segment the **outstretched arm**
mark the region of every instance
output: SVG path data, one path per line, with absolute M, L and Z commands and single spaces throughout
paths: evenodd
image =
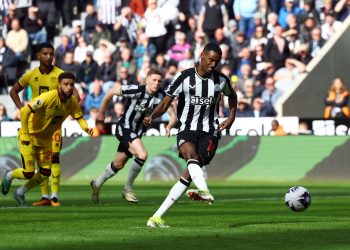
M 102 103 L 100 107 L 98 112 L 97 121 L 104 121 L 105 117 L 105 112 L 107 108 L 108 104 L 114 95 L 120 96 L 121 94 L 121 86 L 118 85 L 116 86 L 107 92 L 102 101 Z
M 150 116 L 146 117 L 145 117 L 143 121 L 145 126 L 149 126 L 155 118 L 159 117 L 163 114 L 164 114 L 167 109 L 168 109 L 171 104 L 173 100 L 173 97 L 167 96 L 165 96 L 161 103 L 160 102 Z

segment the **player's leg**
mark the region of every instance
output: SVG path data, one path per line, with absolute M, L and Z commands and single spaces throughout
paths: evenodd
M 198 148 L 197 150 L 199 155 L 200 161 L 203 165 L 208 165 L 214 156 L 218 145 L 218 138 L 214 136 L 207 133 L 202 133 L 198 142 Z M 213 203 L 214 199 L 212 195 L 208 192 L 210 191 L 204 189 L 198 188 L 198 190 L 189 190 L 187 191 L 187 195 L 193 200 L 201 200 L 209 204 Z M 203 174 L 203 176 L 205 182 L 205 177 Z
M 190 180 L 189 173 L 186 180 L 183 175 L 180 179 L 170 190 L 168 195 L 163 202 L 156 212 L 153 215 L 153 216 L 148 219 L 147 224 L 148 227 L 168 227 L 165 223 L 162 218 L 161 218 L 170 207 L 175 204 L 178 200 L 183 194 L 189 186 L 191 182 L 187 179 L 189 178 Z
M 18 139 L 19 141 L 19 147 L 21 155 L 22 163 L 22 167 L 5 173 L 2 180 L 1 190 L 4 195 L 6 195 L 10 190 L 11 185 L 13 179 L 30 179 L 34 176 L 35 170 L 35 146 L 31 145 L 32 144 L 26 145 L 22 144 L 20 139 Z
M 116 175 L 119 170 L 122 169 L 130 157 L 131 156 L 124 152 L 121 152 L 122 148 L 119 144 L 118 151 L 116 154 L 115 160 L 107 165 L 105 169 L 100 176 L 96 179 L 91 181 L 92 195 L 92 199 L 95 204 L 99 203 L 99 197 L 100 191 L 104 183 L 109 179 Z
M 50 176 L 51 172 L 51 166 L 52 156 L 51 145 L 41 147 L 37 147 L 37 153 L 34 155 L 37 157 L 35 157 L 39 167 L 39 172 L 35 173 L 33 177 L 23 185 L 16 189 L 13 196 L 20 206 L 25 206 L 25 193 L 34 187 L 37 186 Z
M 186 168 L 180 179 L 171 189 L 168 195 L 163 202 L 159 208 L 147 222 L 147 226 L 152 227 L 168 227 L 165 223 L 161 218 L 170 207 L 177 202 L 177 201 L 187 189 L 191 182 L 190 172 L 189 174 L 188 168 Z M 193 144 L 188 141 L 195 141 L 195 138 L 189 138 L 184 132 L 179 133 L 177 138 L 178 148 L 182 148 L 185 144 Z M 195 159 L 196 155 L 195 151 L 192 146 L 188 149 L 192 151 L 192 158 Z M 185 145 L 185 150 L 187 147 Z
M 147 159 L 148 154 L 146 149 L 140 138 L 136 138 L 130 143 L 129 144 L 129 152 L 131 152 L 135 157 L 134 161 L 133 162 L 130 167 L 126 183 L 123 190 L 122 195 L 126 200 L 130 202 L 137 203 L 138 201 L 135 194 L 133 190 L 133 184 L 135 180 L 141 171 L 144 164 Z

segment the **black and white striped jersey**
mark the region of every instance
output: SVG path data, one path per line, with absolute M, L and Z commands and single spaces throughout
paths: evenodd
M 219 124 L 218 119 L 218 111 L 221 92 L 228 96 L 232 95 L 234 91 L 230 85 L 230 81 L 227 76 L 214 70 L 209 78 L 203 78 L 197 73 L 196 68 L 189 68 L 178 74 L 168 88 L 166 94 L 172 97 L 178 96 L 177 118 L 180 123 L 179 133 L 184 130 L 201 131 L 216 135 L 218 131 Z
M 148 94 L 146 90 L 146 85 L 139 86 L 137 85 L 123 85 L 121 88 L 121 94 L 126 100 L 124 108 L 124 112 L 117 124 L 132 130 L 140 136 L 145 133 L 147 127 L 144 126 L 143 121 L 144 117 L 150 115 L 153 111 L 156 106 L 162 101 L 166 93 L 161 89 L 154 95 Z

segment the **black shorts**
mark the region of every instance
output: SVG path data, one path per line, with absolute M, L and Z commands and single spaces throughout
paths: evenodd
M 197 148 L 197 152 L 199 156 L 202 165 L 206 165 L 210 163 L 214 156 L 217 148 L 219 139 L 218 137 L 203 131 L 181 131 L 177 136 L 177 145 L 179 150 L 180 146 L 186 142 L 188 142 L 194 144 Z M 180 153 L 179 156 L 183 158 L 183 157 Z
M 129 150 L 129 143 L 132 143 L 132 141 L 138 138 L 142 139 L 141 138 L 141 137 L 131 129 L 127 128 L 124 127 L 123 124 L 117 124 L 116 130 L 115 133 L 116 138 L 118 139 L 120 143 L 119 143 L 117 151 L 118 152 L 126 153 L 129 158 L 132 158 L 133 156 L 131 152 Z

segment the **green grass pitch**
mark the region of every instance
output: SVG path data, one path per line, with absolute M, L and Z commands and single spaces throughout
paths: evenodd
M 259 250 L 284 249 L 310 249 L 321 250 L 350 249 L 350 185 L 335 183 L 297 183 L 308 188 L 312 197 L 312 203 L 308 210 L 299 213 L 291 211 L 284 203 L 284 194 L 292 184 L 285 184 L 221 182 L 208 182 L 212 192 L 217 201 L 212 205 L 191 201 L 184 196 L 168 212 L 163 218 L 170 227 L 165 229 L 151 229 L 146 227 L 146 221 L 155 211 L 164 199 L 174 182 L 158 183 L 149 183 L 137 182 L 135 190 L 140 200 L 140 204 L 129 204 L 121 199 L 122 183 L 110 181 L 103 187 L 99 205 L 92 204 L 90 197 L 90 188 L 88 184 L 66 183 L 62 185 L 60 195 L 62 206 L 57 208 L 49 207 L 38 207 L 18 208 L 10 193 L 0 198 L 0 250 L 25 249 L 128 249 L 255 249 Z M 38 190 L 31 190 L 27 196 L 27 204 L 36 201 L 39 196 Z

